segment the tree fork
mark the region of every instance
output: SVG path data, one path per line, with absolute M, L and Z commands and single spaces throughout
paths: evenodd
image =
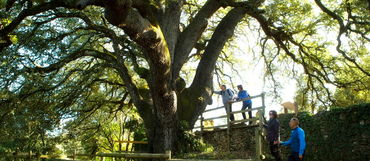
M 208 103 L 210 102 L 212 93 L 212 87 L 213 73 L 217 59 L 223 48 L 226 42 L 234 35 L 234 31 L 237 25 L 245 15 L 247 13 L 247 9 L 242 7 L 237 7 L 229 11 L 227 15 L 223 18 L 217 27 L 210 41 L 205 50 L 204 54 L 199 63 L 194 80 L 188 90 L 188 97 L 190 96 L 195 103 L 193 106 L 187 107 L 181 106 L 181 109 L 179 106 L 179 110 L 187 110 L 191 111 L 191 115 L 185 116 L 185 118 L 181 118 L 187 120 L 190 126 L 193 127 L 195 123 L 197 118 L 205 108 Z M 187 98 L 182 98 L 183 100 Z

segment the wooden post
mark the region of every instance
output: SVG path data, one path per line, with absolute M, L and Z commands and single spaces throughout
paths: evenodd
M 16 156 L 18 156 L 18 152 L 16 152 L 15 154 L 14 152 L 15 159 L 14 157 L 14 161 L 18 161 L 20 159 Z
M 32 157 L 32 151 L 29 151 L 29 159 L 33 158 Z
M 76 149 L 74 149 L 73 156 L 73 160 L 76 160 Z
M 204 127 L 203 121 L 204 119 L 203 114 L 202 112 L 201 117 L 200 123 L 201 133 L 203 133 Z
M 169 158 L 168 156 L 168 159 L 165 160 L 171 160 L 171 150 L 168 150 L 164 153 L 168 154 Z
M 258 161 L 262 160 L 264 157 L 263 153 L 262 152 L 262 148 L 263 144 L 262 141 L 263 137 L 262 139 L 263 123 L 264 119 L 263 118 L 263 111 L 265 110 L 258 110 L 257 115 L 258 113 L 259 121 L 259 125 L 255 131 L 256 147 L 256 153 L 255 160 Z
M 260 153 L 261 153 L 260 148 L 261 144 L 260 146 L 261 143 L 260 140 L 259 127 L 260 126 L 256 127 L 255 132 L 255 143 L 256 147 L 255 145 L 256 149 L 255 160 L 258 161 L 260 161 Z M 257 115 L 258 113 L 258 117 L 260 117 L 260 116 L 259 112 L 260 113 L 258 110 Z
M 260 143 L 261 145 L 259 131 L 257 128 L 255 131 L 255 137 L 256 141 L 255 139 L 256 144 L 255 146 L 256 148 L 255 161 L 260 161 L 260 152 L 261 154 L 260 147 Z
M 260 154 L 261 159 L 264 159 L 265 157 L 263 154 L 263 145 L 264 145 L 262 141 L 263 141 L 265 134 L 264 135 L 265 130 L 263 126 L 263 125 L 265 122 L 265 117 L 264 119 L 265 113 L 265 108 L 266 110 L 265 101 L 265 92 L 263 92 L 262 95 L 262 106 L 263 108 L 260 115 L 260 126 L 259 124 L 260 132 L 260 138 L 261 146 L 260 144 L 261 156 Z
M 228 107 L 225 107 L 226 109 L 227 129 L 227 151 L 230 152 L 230 131 L 231 123 L 229 119 L 230 117 L 230 108 L 229 108 L 231 105 L 232 104 L 228 103 Z
M 230 127 L 230 122 L 229 117 L 230 119 L 230 113 L 229 108 L 225 106 L 226 110 L 226 114 L 227 126 L 228 130 Z
M 262 116 L 264 116 L 265 112 L 265 93 L 263 92 L 261 97 L 262 101 L 262 105 L 263 109 Z
M 122 143 L 121 142 L 119 142 L 119 149 L 118 150 L 120 152 L 122 151 Z M 121 141 L 121 139 L 119 138 L 119 141 Z M 121 136 L 120 136 L 121 137 Z

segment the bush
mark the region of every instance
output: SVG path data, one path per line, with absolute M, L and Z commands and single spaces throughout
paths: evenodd
M 196 136 L 193 132 L 185 130 L 188 129 L 188 126 L 186 122 L 181 122 L 178 131 L 177 135 L 178 134 L 177 138 L 175 154 L 173 155 L 180 156 L 181 156 L 186 153 L 194 153 L 207 152 L 211 152 L 213 151 L 213 147 L 211 145 L 204 143 L 202 138 L 198 136 Z

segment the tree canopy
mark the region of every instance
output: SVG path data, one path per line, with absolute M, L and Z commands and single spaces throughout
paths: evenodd
M 2 0 L 0 14 L 0 38 L 1 62 L 0 66 L 1 106 L 0 120 L 2 128 L 30 128 L 42 125 L 44 132 L 28 130 L 27 135 L 38 138 L 46 134 L 44 130 L 51 130 L 60 124 L 61 120 L 72 118 L 76 121 L 90 120 L 91 124 L 97 123 L 90 117 L 102 110 L 111 114 L 136 109 L 145 126 L 148 139 L 154 152 L 173 148 L 181 121 L 186 123 L 187 129 L 191 129 L 199 115 L 211 101 L 213 89 L 213 76 L 226 76 L 219 64 L 233 64 L 231 49 L 236 46 L 237 37 L 256 35 L 248 45 L 257 59 L 261 59 L 265 64 L 265 76 L 272 85 L 270 89 L 278 95 L 280 78 L 288 77 L 298 82 L 300 101 L 303 105 L 310 103 L 312 108 L 318 105 L 324 108 L 334 104 L 347 104 L 341 100 L 348 99 L 369 102 L 370 77 L 369 36 L 370 2 L 365 0 L 305 0 L 301 1 L 289 0 L 284 1 L 262 0 L 98 0 Z M 191 70 L 194 77 L 187 75 Z M 183 67 L 187 65 L 194 66 L 189 68 Z M 7 131 L 8 135 L 15 131 Z

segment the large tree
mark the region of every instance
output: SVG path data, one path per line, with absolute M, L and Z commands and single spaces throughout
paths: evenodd
M 2 64 L 3 73 L 11 74 L 3 77 L 2 86 L 11 91 L 21 87 L 25 79 L 22 73 L 39 73 L 43 79 L 55 80 L 47 87 L 40 85 L 34 90 L 21 96 L 26 97 L 32 93 L 68 89 L 70 96 L 60 97 L 69 100 L 63 103 L 63 108 L 80 103 L 80 98 L 84 90 L 94 90 L 93 84 L 97 82 L 113 85 L 129 93 L 130 100 L 137 109 L 144 122 L 151 147 L 155 151 L 162 152 L 168 149 L 173 149 L 176 138 L 179 122 L 184 121 L 192 128 L 197 118 L 211 101 L 213 77 L 216 63 L 225 45 L 233 35 L 237 25 L 242 21 L 259 28 L 260 34 L 261 55 L 265 60 L 268 73 L 274 81 L 273 62 L 278 58 L 299 66 L 312 90 L 319 86 L 324 88 L 327 82 L 339 87 L 355 85 L 362 89 L 370 85 L 361 83 L 361 79 L 370 79 L 370 66 L 361 61 L 369 55 L 366 46 L 368 42 L 369 20 L 369 2 L 364 0 L 329 1 L 301 2 L 292 0 L 280 1 L 250 0 L 246 1 L 228 0 L 208 0 L 204 1 L 188 0 L 48 0 L 41 1 L 21 0 L 8 0 L 1 10 L 2 25 L 0 30 L 2 59 L 8 63 Z M 181 78 L 181 69 L 192 56 L 194 49 L 199 59 L 194 78 L 188 82 Z M 337 31 L 336 54 L 330 54 L 326 42 L 319 39 L 322 28 Z M 350 81 L 337 77 L 336 73 L 345 73 L 355 71 L 360 76 Z M 110 81 L 103 75 L 113 71 L 121 81 Z M 122 94 L 123 99 L 116 102 L 124 105 L 127 96 Z M 6 65 L 15 70 L 5 70 Z M 2 100 L 5 104 L 12 98 Z M 82 84 L 73 85 L 73 80 Z M 213 19 L 212 27 L 207 23 Z M 342 37 L 348 38 L 344 43 Z M 16 44 L 13 39 L 19 39 Z M 2 115 L 7 116 L 6 110 Z

